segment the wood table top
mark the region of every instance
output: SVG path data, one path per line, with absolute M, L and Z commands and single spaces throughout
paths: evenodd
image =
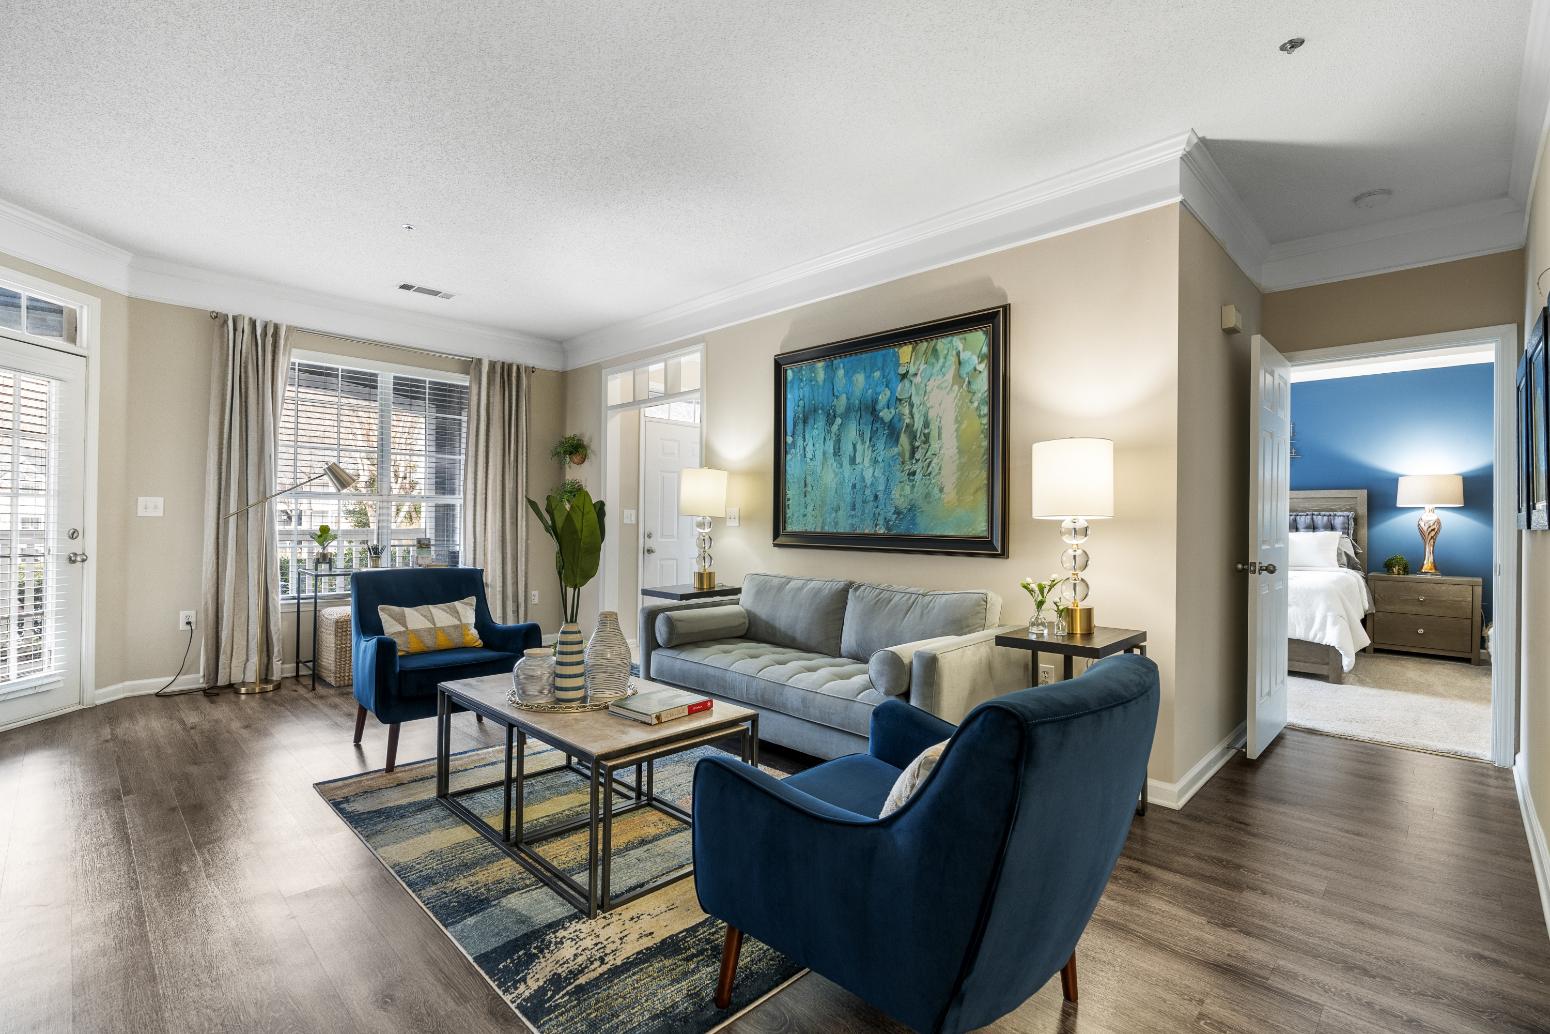
M 1101 658 L 1145 644 L 1147 636 L 1145 631 L 1132 629 L 1098 626 L 1091 633 L 1082 635 L 1057 635 L 1052 633 L 1042 636 L 1031 635 L 1026 628 L 998 634 L 995 639 L 996 645 L 1054 654 L 1066 654 L 1079 657 Z
M 721 727 L 731 729 L 757 715 L 755 710 L 717 699 L 710 710 L 652 725 L 611 714 L 605 709 L 580 712 L 547 712 L 516 708 L 506 700 L 513 683 L 509 675 L 501 674 L 444 682 L 439 685 L 453 700 L 504 724 L 515 726 L 544 742 L 584 759 L 608 759 L 662 747 L 681 739 L 699 739 Z M 638 692 L 673 688 L 639 678 L 633 680 Z

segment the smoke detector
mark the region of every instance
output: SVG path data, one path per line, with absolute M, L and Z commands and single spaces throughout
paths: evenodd
M 1394 195 L 1394 191 L 1389 188 L 1379 188 L 1361 192 L 1352 198 L 1352 203 L 1355 207 L 1367 210 L 1379 208 L 1388 203 Z
M 405 282 L 398 285 L 398 289 L 407 292 L 443 299 L 453 299 L 453 294 L 429 287 Z

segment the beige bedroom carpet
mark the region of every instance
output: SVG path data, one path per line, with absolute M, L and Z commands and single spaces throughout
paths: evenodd
M 1321 679 L 1290 674 L 1288 716 L 1290 725 L 1340 736 L 1481 759 L 1490 758 L 1491 667 L 1437 659 L 1385 654 L 1359 655 L 1354 670 L 1346 675 L 1343 685 L 1331 685 Z

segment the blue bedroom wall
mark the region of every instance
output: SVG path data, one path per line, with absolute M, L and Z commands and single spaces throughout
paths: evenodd
M 1397 480 L 1401 474 L 1456 473 L 1464 475 L 1464 508 L 1438 510 L 1443 522 L 1436 549 L 1436 562 L 1441 574 L 1482 577 L 1485 618 L 1490 620 L 1492 540 L 1493 364 L 1483 364 L 1298 383 L 1291 388 L 1296 458 L 1291 462 L 1291 487 L 1295 490 L 1366 488 L 1369 495 L 1369 570 L 1382 573 L 1385 558 L 1401 552 L 1418 572 L 1424 550 L 1415 524 L 1422 511 L 1395 507 Z

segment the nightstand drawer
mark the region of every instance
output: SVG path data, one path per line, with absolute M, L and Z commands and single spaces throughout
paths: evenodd
M 1429 615 L 1381 613 L 1376 615 L 1374 642 L 1380 648 L 1388 646 L 1465 653 L 1472 653 L 1471 640 L 1473 629 L 1471 619 L 1462 617 L 1441 617 Z
M 1468 584 L 1445 583 L 1427 583 L 1418 577 L 1414 579 L 1394 580 L 1374 580 L 1370 584 L 1378 610 L 1383 611 L 1423 614 L 1454 615 L 1468 620 L 1474 595 L 1474 588 Z

